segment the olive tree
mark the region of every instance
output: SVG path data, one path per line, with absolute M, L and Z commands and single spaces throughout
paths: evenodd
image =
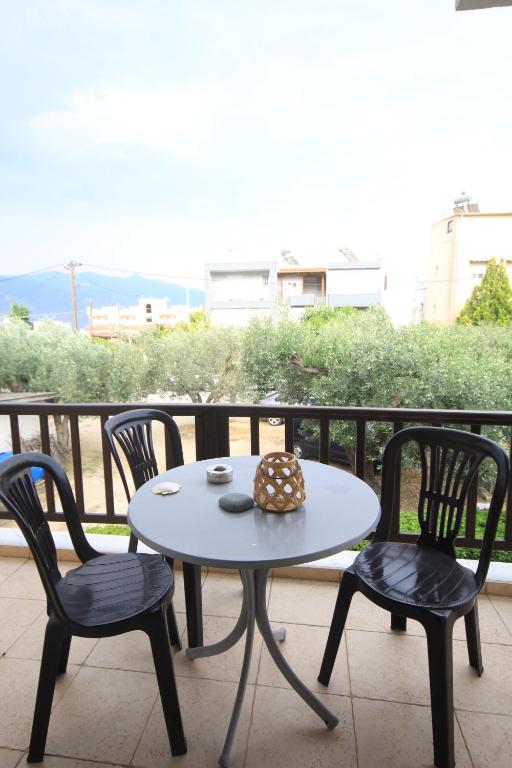
M 134 343 L 142 352 L 145 371 L 145 388 L 149 391 L 157 391 L 178 396 L 188 396 L 193 403 L 228 401 L 236 399 L 241 387 L 238 370 L 239 346 L 239 334 L 238 329 L 198 323 L 194 328 L 179 327 L 165 334 L 156 334 L 150 331 L 142 333 L 137 337 Z

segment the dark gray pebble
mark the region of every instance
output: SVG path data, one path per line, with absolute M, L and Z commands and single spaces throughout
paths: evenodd
M 245 494 L 237 493 L 228 493 L 219 498 L 219 506 L 226 511 L 236 513 L 246 511 L 254 506 L 254 502 L 253 498 Z

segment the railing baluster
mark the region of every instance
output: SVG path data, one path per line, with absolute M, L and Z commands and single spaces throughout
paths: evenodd
M 17 414 L 10 414 L 9 417 L 10 422 L 11 440 L 13 453 L 16 454 L 21 452 L 21 444 L 19 424 L 19 420 Z
M 251 451 L 251 455 L 260 455 L 260 446 L 259 423 L 259 417 L 252 416 L 250 419 L 250 429 Z
M 70 415 L 70 427 L 72 455 L 75 496 L 78 510 L 81 517 L 85 512 L 83 482 L 82 466 L 81 449 L 79 427 L 79 417 L 75 414 Z
M 472 481 L 468 490 L 466 513 L 465 538 L 466 542 L 472 542 L 467 546 L 472 546 L 475 542 L 476 515 L 478 492 L 478 485 L 479 473 Z M 481 432 L 481 425 L 471 424 L 470 429 L 471 433 L 479 435 Z
M 113 483 L 112 466 L 110 448 L 106 434 L 104 429 L 104 425 L 108 418 L 108 415 L 101 415 L 100 419 L 101 425 L 101 431 L 102 453 L 105 491 L 106 515 L 105 520 L 108 522 L 116 522 L 114 497 L 113 490 Z
M 41 451 L 47 455 L 51 456 L 50 436 L 49 433 L 48 416 L 42 414 L 39 416 L 41 443 Z M 53 517 L 56 513 L 54 487 L 52 479 L 45 472 L 45 484 L 47 508 L 48 517 Z
M 398 460 L 394 481 L 395 492 L 393 502 L 393 507 L 391 525 L 391 538 L 396 539 L 400 534 L 400 517 L 401 495 L 401 454 L 399 461 Z M 393 433 L 395 434 L 403 429 L 403 422 L 393 422 Z
M 505 533 L 504 540 L 505 538 L 505 545 L 507 549 L 512 549 L 512 471 L 509 476 L 509 479 L 506 504 Z M 512 429 L 511 432 L 509 450 L 509 459 L 512 467 Z
M 320 463 L 329 464 L 329 443 L 330 423 L 329 419 L 320 419 L 319 457 Z
M 294 432 L 294 422 L 293 417 L 287 416 L 285 418 L 285 451 L 293 454 Z
M 366 446 L 366 421 L 362 419 L 358 419 L 356 422 L 356 462 L 355 472 L 357 477 L 364 480 L 365 472 Z
M 219 412 L 212 410 L 212 412 L 206 412 L 196 417 L 196 459 L 201 460 L 212 458 L 218 458 L 230 455 L 230 443 L 229 414 L 223 411 Z

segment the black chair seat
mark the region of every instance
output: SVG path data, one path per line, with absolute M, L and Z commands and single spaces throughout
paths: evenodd
M 379 542 L 370 545 L 358 555 L 354 563 L 353 568 L 358 577 L 371 589 L 386 598 L 408 605 L 441 610 L 461 606 L 471 601 L 479 590 L 473 572 L 457 563 L 451 556 L 433 548 L 394 542 Z
M 129 618 L 158 605 L 173 586 L 174 581 L 172 571 L 164 559 L 157 555 L 132 553 L 105 555 L 89 560 L 83 565 L 68 572 L 56 585 L 56 590 L 64 608 L 70 619 L 78 625 L 89 626 L 107 625 Z

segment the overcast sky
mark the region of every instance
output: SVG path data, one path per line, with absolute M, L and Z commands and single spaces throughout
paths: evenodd
M 361 259 L 380 258 L 403 273 L 422 273 L 431 223 L 450 212 L 453 197 L 466 190 L 484 211 L 512 211 L 512 7 L 456 14 L 453 0 L 26 0 L 0 0 L 0 273 L 19 273 L 78 259 L 84 263 L 181 276 L 202 275 L 205 260 L 278 260 L 281 249 L 291 250 L 302 262 L 328 262 L 336 259 L 340 247 L 349 247 Z

